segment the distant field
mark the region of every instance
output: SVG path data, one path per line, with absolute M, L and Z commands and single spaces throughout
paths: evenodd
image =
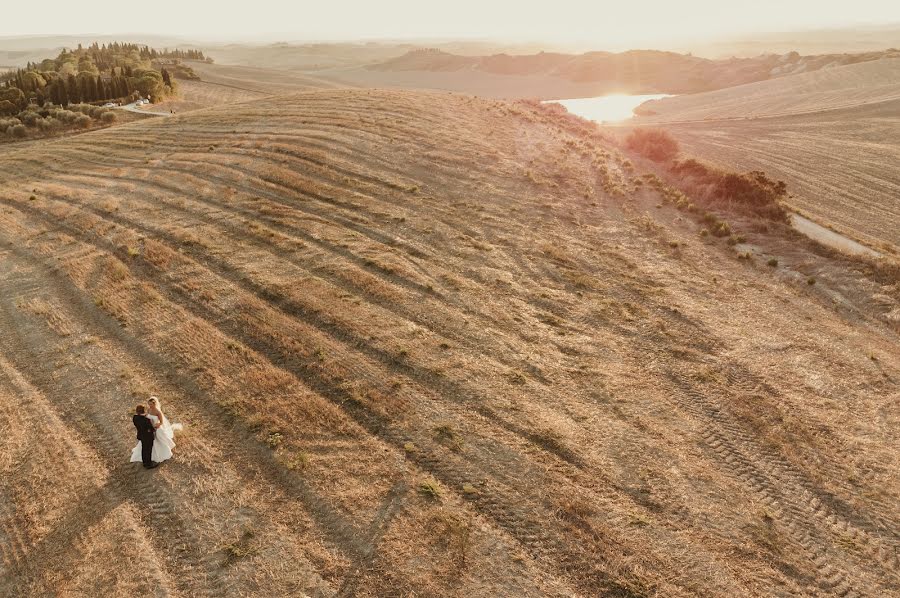
M 598 96 L 616 91 L 616 83 L 604 82 L 590 82 L 580 83 L 549 75 L 507 75 L 476 71 L 440 72 L 416 71 L 380 71 L 360 68 L 322 71 L 322 75 L 347 84 L 362 87 L 441 90 L 495 98 L 527 98 L 556 99 Z
M 241 66 L 226 66 L 191 61 L 190 66 L 202 77 L 200 81 L 180 80 L 178 97 L 146 108 L 147 112 L 168 112 L 173 109 L 178 113 L 214 106 L 254 100 L 268 96 L 313 89 L 324 89 L 337 88 L 345 86 L 337 82 L 290 72 L 264 68 Z
M 900 99 L 857 108 L 778 118 L 722 121 L 665 125 L 680 141 L 686 153 L 738 170 L 759 169 L 787 182 L 792 196 L 789 203 L 815 219 L 873 247 L 895 251 L 900 247 L 900 151 Z
M 882 251 L 895 252 L 900 248 L 900 102 L 900 59 L 886 59 L 834 68 L 700 94 L 681 96 L 645 103 L 639 109 L 658 112 L 635 119 L 636 124 L 662 126 L 674 133 L 687 153 L 736 170 L 760 169 L 786 182 L 793 196 L 788 203 L 813 219 Z
M 648 102 L 641 106 L 641 110 L 657 112 L 641 118 L 642 122 L 671 122 L 733 118 L 752 118 L 787 115 L 851 107 L 900 99 L 900 59 L 894 58 L 831 68 L 698 94 L 679 96 Z
M 900 584 L 900 394 L 900 289 L 869 274 L 865 264 L 818 252 L 775 224 L 752 228 L 725 214 L 744 238 L 735 249 L 648 187 L 650 180 L 591 129 L 534 105 L 496 102 L 448 94 L 331 89 L 276 97 L 124 125 L 0 153 L 0 596 L 513 596 L 517 597 L 890 596 Z M 128 413 L 151 393 L 162 397 L 169 417 L 185 424 L 173 461 L 150 473 L 125 461 L 135 441 Z
M 205 82 L 243 91 L 279 94 L 316 89 L 327 89 L 347 86 L 330 80 L 314 76 L 288 71 L 256 66 L 228 66 L 189 61 L 187 62 L 201 78 Z
M 171 109 L 177 112 L 185 112 L 203 108 L 252 100 L 270 95 L 259 91 L 253 91 L 201 81 L 178 81 L 179 90 L 178 96 L 144 108 L 146 112 L 168 113 Z

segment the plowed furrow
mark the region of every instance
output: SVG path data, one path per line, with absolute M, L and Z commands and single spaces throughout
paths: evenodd
M 416 324 L 485 358 L 488 362 L 495 361 L 507 367 L 524 369 L 541 381 L 542 376 L 530 363 L 505 359 L 502 347 L 491 347 L 496 338 L 492 335 L 483 336 L 477 331 L 462 333 L 453 328 L 443 325 L 437 317 L 425 318 L 421 315 L 431 301 L 431 296 L 409 297 L 409 302 L 418 300 L 417 309 L 407 308 L 400 302 L 377 295 L 354 283 L 352 278 L 339 277 L 327 272 L 322 268 L 310 267 L 308 258 L 296 258 L 288 250 L 274 246 L 270 238 L 263 234 L 254 234 L 221 218 L 212 218 L 205 214 L 184 209 L 167 203 L 167 211 L 185 215 L 179 221 L 182 225 L 189 226 L 192 218 L 226 232 L 233 238 L 236 245 L 244 241 L 250 241 L 255 248 L 268 254 L 270 263 L 285 261 L 330 286 L 335 286 L 334 296 L 339 296 L 338 289 L 364 299 L 370 304 L 378 307 L 402 320 Z M 171 246 L 179 247 L 183 244 L 165 230 L 147 225 L 148 219 L 133 220 L 95 208 L 89 204 L 71 201 L 67 197 L 45 192 L 45 196 L 87 211 L 128 228 L 165 241 Z M 186 254 L 203 264 L 210 258 L 209 253 L 192 247 Z M 437 314 L 437 305 L 431 309 Z
M 560 446 L 548 445 L 543 438 L 515 423 L 499 417 L 489 405 L 487 399 L 433 371 L 399 360 L 396 356 L 371 345 L 367 340 L 330 319 L 324 318 L 316 311 L 279 291 L 256 282 L 239 269 L 219 259 L 192 249 L 183 252 L 196 260 L 217 275 L 258 298 L 288 318 L 301 322 L 344 345 L 351 352 L 361 353 L 394 374 L 409 379 L 448 400 L 464 404 L 475 413 L 513 434 L 534 445 L 536 450 L 546 451 L 567 462 L 578 467 L 583 465 L 579 456 Z M 263 355 L 279 355 L 280 349 L 261 339 L 255 343 Z M 107 242 L 101 240 L 94 242 L 100 250 L 116 255 L 121 254 L 121 250 Z M 62 225 L 69 233 L 85 238 L 87 232 L 73 227 Z M 42 216 L 41 212 L 19 203 L 17 208 L 36 216 Z M 189 296 L 179 302 L 190 311 L 196 311 Z M 177 241 L 165 234 L 159 237 L 177 245 Z M 109 220 L 125 221 L 107 213 Z M 216 318 L 215 314 L 207 314 L 200 319 Z M 141 267 L 130 261 L 129 266 L 134 270 Z M 148 272 L 143 276 L 153 277 L 152 273 Z
M 680 392 L 673 394 L 679 405 L 700 421 L 705 422 L 702 436 L 717 456 L 728 469 L 759 496 L 760 500 L 771 507 L 772 516 L 781 523 L 795 543 L 803 549 L 809 561 L 815 566 L 817 573 L 815 584 L 819 590 L 843 596 L 859 595 L 862 588 L 867 588 L 869 584 L 849 577 L 844 560 L 826 548 L 829 544 L 823 537 L 821 527 L 812 523 L 816 520 L 815 513 L 798 496 L 796 487 L 785 483 L 784 479 L 771 475 L 772 463 L 749 441 L 729 430 L 732 426 L 719 407 L 674 372 L 668 377 Z
M 99 337 L 116 343 L 130 356 L 156 375 L 160 389 L 170 382 L 182 392 L 186 392 L 212 427 L 229 432 L 217 438 L 221 451 L 235 459 L 256 464 L 252 470 L 244 471 L 247 483 L 258 483 L 261 475 L 272 487 L 286 492 L 306 509 L 333 546 L 353 562 L 361 562 L 370 557 L 373 549 L 366 534 L 336 511 L 303 479 L 287 470 L 275 460 L 272 451 L 261 445 L 252 431 L 235 418 L 226 416 L 219 405 L 189 377 L 181 373 L 158 354 L 125 331 L 117 321 L 100 310 L 91 298 L 65 278 L 48 274 L 52 288 L 79 316 L 83 325 Z M 175 489 L 148 488 L 146 484 L 136 489 L 128 489 L 129 480 L 123 480 L 116 485 L 129 492 L 128 497 L 163 515 L 173 513 L 172 502 L 167 498 Z M 119 463 L 128 451 L 111 439 L 122 437 L 121 430 L 115 426 L 108 436 L 96 435 L 102 450 L 112 462 Z M 186 565 L 219 571 L 222 556 L 213 551 L 203 556 L 194 553 Z M 195 536 L 175 536 L 177 543 L 169 539 L 167 546 L 173 557 L 182 558 L 182 549 L 199 551 Z M 47 268 L 42 261 L 23 252 L 10 249 L 18 259 L 37 268 Z M 92 425 L 99 432 L 98 426 L 110 426 L 108 413 L 118 413 L 114 410 L 97 414 L 98 421 Z M 227 580 L 210 577 L 216 583 L 207 588 L 211 595 L 223 595 L 217 591 Z M 127 470 L 143 481 L 150 480 L 136 463 Z M 392 511 L 385 516 L 384 526 L 389 523 Z M 182 530 L 186 522 L 172 522 Z
M 490 495 L 474 497 L 463 491 L 472 481 L 495 476 L 465 460 L 449 461 L 446 456 L 442 458 L 427 448 L 428 440 L 415 443 L 420 449 L 406 455 L 412 462 L 432 474 L 504 530 L 536 556 L 547 555 L 556 571 L 586 591 L 609 586 L 611 582 L 601 563 L 587 559 L 582 551 L 584 545 L 597 543 L 599 552 L 603 541 L 591 532 L 589 524 L 577 528 L 548 526 L 555 518 L 548 510 L 526 494 L 515 491 L 496 480 L 490 485 Z M 266 337 L 256 337 L 243 325 L 206 310 L 196 301 L 175 287 L 163 287 L 165 296 L 183 309 L 212 324 L 228 338 L 233 338 L 270 359 L 276 368 L 285 370 L 339 407 L 364 429 L 403 452 L 410 439 L 409 431 L 395 428 L 380 416 L 355 401 L 342 386 L 323 376 L 317 364 L 304 362 L 280 349 Z M 27 212 L 33 217 L 89 240 L 92 235 L 46 218 L 41 212 L 20 204 L 16 207 Z M 91 240 L 101 251 L 116 254 L 119 250 L 102 241 Z M 369 374 L 366 370 L 351 371 L 346 372 L 356 379 L 365 379 Z M 141 278 L 140 266 L 129 262 L 128 267 Z M 540 479 L 535 471 L 518 479 Z M 484 454 L 502 456 L 502 452 L 483 449 Z M 570 545 L 572 534 L 582 539 Z M 525 439 L 530 440 L 530 432 L 524 432 Z M 519 506 L 510 512 L 510 505 Z

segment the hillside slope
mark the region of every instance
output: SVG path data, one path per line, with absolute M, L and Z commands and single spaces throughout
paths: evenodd
M 740 259 L 630 174 L 631 165 L 590 132 L 530 105 L 498 103 L 445 94 L 337 90 L 305 93 L 132 124 L 5 152 L 0 164 L 0 595 L 590 596 L 789 595 L 886 596 L 899 590 L 900 288 L 872 278 L 866 268 L 809 248 L 774 226 L 758 226 L 746 238 L 751 250 L 780 259 L 777 269 Z M 128 412 L 151 393 L 161 396 L 170 419 L 186 424 L 173 461 L 150 473 L 125 462 L 134 440 Z
M 688 121 L 692 120 L 781 116 L 836 109 L 900 99 L 900 57 L 830 68 L 703 93 L 653 100 L 642 105 L 639 109 L 644 122 Z
M 855 54 L 828 54 L 805 56 L 792 52 L 780 55 L 764 54 L 750 58 L 735 58 L 712 60 L 688 54 L 650 50 L 632 50 L 620 53 L 598 52 L 571 54 L 541 52 L 528 55 L 497 54 L 488 56 L 465 56 L 433 49 L 418 49 L 380 63 L 352 69 L 336 69 L 322 72 L 334 78 L 365 86 L 389 86 L 442 89 L 506 98 L 522 97 L 548 99 L 589 97 L 613 93 L 640 94 L 693 94 L 847 65 L 900 57 L 900 52 L 893 50 Z
M 900 59 L 884 59 L 710 92 L 647 102 L 637 109 L 642 115 L 628 124 L 663 126 L 677 136 L 686 152 L 733 170 L 763 170 L 786 182 L 793 193 L 791 205 L 817 221 L 878 250 L 896 255 L 900 252 L 900 204 L 900 170 L 894 166 L 900 162 Z

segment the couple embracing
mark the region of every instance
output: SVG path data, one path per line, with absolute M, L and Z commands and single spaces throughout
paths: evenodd
M 182 428 L 181 424 L 171 424 L 161 410 L 161 401 L 156 397 L 149 397 L 149 409 L 142 405 L 137 405 L 132 419 L 137 431 L 138 444 L 134 448 L 131 455 L 130 462 L 142 462 L 144 467 L 149 469 L 157 467 L 160 463 L 172 457 L 175 445 L 174 433 Z

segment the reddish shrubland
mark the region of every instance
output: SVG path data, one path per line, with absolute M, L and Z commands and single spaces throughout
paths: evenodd
M 753 171 L 741 174 L 721 170 L 693 159 L 688 159 L 674 163 L 669 171 L 679 180 L 677 186 L 687 194 L 716 207 L 733 208 L 772 220 L 786 221 L 788 216 L 782 201 L 787 193 L 786 184 L 782 181 L 775 181 L 769 178 L 762 171 Z
M 668 131 L 661 129 L 638 128 L 633 130 L 625 140 L 625 148 L 656 162 L 668 162 L 675 159 L 679 153 L 680 149 L 678 142 Z

